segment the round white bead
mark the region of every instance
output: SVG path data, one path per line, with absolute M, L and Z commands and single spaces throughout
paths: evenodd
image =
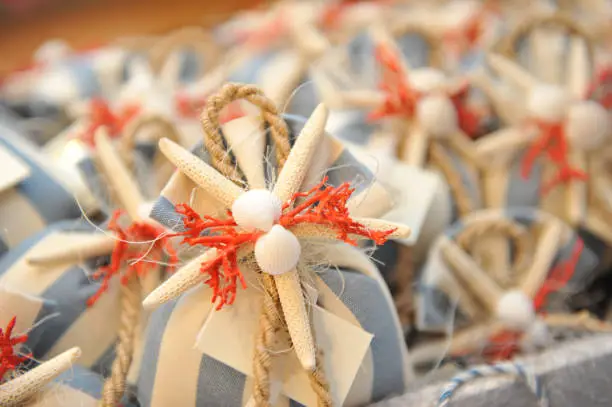
M 296 236 L 292 233 L 280 225 L 274 225 L 269 232 L 259 238 L 256 243 L 254 248 L 255 258 L 262 271 L 272 275 L 279 275 L 291 271 L 297 266 L 301 252 L 301 246 Z
M 433 137 L 440 138 L 451 135 L 457 131 L 458 125 L 457 113 L 454 105 L 450 99 L 446 96 L 441 94 L 435 94 L 422 98 L 417 106 L 417 119 L 422 128 Z
M 253 189 L 246 192 L 237 198 L 231 208 L 234 219 L 239 226 L 246 230 L 259 230 L 266 231 L 270 230 L 276 221 L 280 218 L 282 205 L 279 199 L 270 191 L 263 189 Z
M 426 68 L 421 68 L 413 70 L 409 74 L 409 80 L 412 87 L 417 91 L 423 93 L 428 93 L 433 91 L 440 90 L 446 85 L 446 78 L 444 73 L 437 69 L 428 67 Z
M 538 85 L 530 93 L 527 102 L 527 111 L 535 118 L 551 122 L 557 122 L 563 119 L 567 111 L 570 101 L 568 94 L 561 87 L 550 85 Z
M 586 151 L 595 149 L 602 146 L 603 143 L 610 134 L 611 129 L 610 122 L 610 118 L 605 108 L 598 103 L 593 101 L 581 101 L 572 105 L 569 110 L 566 125 L 566 135 L 572 146 Z
M 511 290 L 506 292 L 498 302 L 496 313 L 499 320 L 510 328 L 519 329 L 524 329 L 528 327 L 534 322 L 536 315 L 532 301 L 526 294 L 519 290 Z

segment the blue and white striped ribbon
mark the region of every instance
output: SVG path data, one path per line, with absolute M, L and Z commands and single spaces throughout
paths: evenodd
M 528 372 L 520 365 L 512 363 L 501 363 L 492 365 L 484 365 L 473 367 L 455 376 L 444 388 L 438 400 L 437 407 L 449 407 L 452 395 L 463 385 L 478 378 L 495 376 L 500 375 L 512 375 L 518 377 L 523 380 L 536 396 L 540 407 L 549 407 L 549 401 L 545 390 L 542 386 L 538 377 L 533 374 Z

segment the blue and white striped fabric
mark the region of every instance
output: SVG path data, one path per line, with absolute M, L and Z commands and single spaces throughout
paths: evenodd
M 35 321 L 45 321 L 41 328 L 33 329 L 28 344 L 31 346 L 34 358 L 45 360 L 75 346 L 81 347 L 82 355 L 78 363 L 99 372 L 106 373 L 114 357 L 113 352 L 119 320 L 118 286 L 112 282 L 109 289 L 93 307 L 87 307 L 86 300 L 97 291 L 100 284 L 89 279 L 88 275 L 106 260 L 101 258 L 89 260 L 80 264 L 61 264 L 43 267 L 30 265 L 27 261 L 27 257 L 45 248 L 60 245 L 67 245 L 92 233 L 92 227 L 82 221 L 65 221 L 52 225 L 26 240 L 8 252 L 0 261 L 0 283 L 30 295 L 40 297 L 45 301 L 37 316 Z
M 199 304 L 210 304 L 210 293 L 203 285 L 192 290 L 176 300 L 165 304 L 153 312 L 149 321 L 144 348 L 144 355 L 138 383 L 138 398 L 142 405 L 153 407 L 175 405 L 190 407 L 240 407 L 248 400 L 251 390 L 251 379 L 239 372 L 202 353 L 193 347 L 195 339 L 206 317 Z M 351 270 L 341 269 L 339 273 L 334 270 L 321 273 L 320 277 L 338 296 L 357 319 L 364 330 L 374 335 L 372 342 L 345 403 L 347 407 L 364 405 L 403 392 L 407 375 L 402 355 L 404 344 L 395 324 L 396 315 L 392 304 L 386 300 L 381 287 L 374 279 Z M 282 397 L 277 406 L 298 407 L 299 403 Z
M 447 407 L 451 405 L 451 398 L 458 389 L 468 383 L 480 378 L 504 375 L 509 375 L 517 377 L 525 383 L 533 393 L 540 407 L 549 407 L 549 402 L 547 394 L 538 377 L 524 369 L 521 365 L 513 363 L 498 363 L 500 364 L 475 366 L 465 371 L 460 373 L 450 380 L 443 390 L 439 398 L 437 407 Z
M 449 286 L 453 286 L 455 290 L 465 290 L 457 280 L 448 275 L 452 273 L 441 257 L 438 246 L 435 241 L 429 254 L 428 260 L 421 271 L 421 275 L 416 294 L 417 310 L 416 322 L 419 329 L 430 331 L 445 332 L 449 325 L 449 321 L 455 320 L 454 327 L 463 327 L 470 322 L 460 305 L 457 310 L 455 319 L 455 299 L 458 291 L 451 293 Z M 481 220 L 487 220 L 507 218 L 529 228 L 534 225 L 538 225 L 551 216 L 533 208 L 508 208 L 504 212 L 496 210 L 485 210 L 476 212 L 456 222 L 446 230 L 445 236 L 453 240 L 466 226 Z M 568 287 L 583 287 L 594 278 L 599 261 L 596 255 L 585 245 L 580 255 L 571 279 L 568 283 Z M 568 226 L 564 229 L 561 246 L 552 265 L 551 270 L 558 264 L 571 258 L 574 253 L 576 243 L 579 237 L 575 231 Z M 547 311 L 563 309 L 566 294 L 554 293 L 549 296 L 545 305 Z
M 18 132 L 2 123 L 0 127 L 0 147 L 20 160 L 29 170 L 29 175 L 11 188 L 0 192 L 0 226 L 2 230 L 0 237 L 0 255 L 49 224 L 60 220 L 77 218 L 81 217 L 81 212 L 73 196 L 63 184 L 60 178 L 44 156 Z

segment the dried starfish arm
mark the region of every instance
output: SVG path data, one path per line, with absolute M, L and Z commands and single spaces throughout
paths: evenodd
M 81 355 L 81 350 L 75 347 L 43 363 L 19 376 L 8 381 L 0 386 L 0 405 L 6 407 L 21 406 L 29 399 L 34 396 L 46 386 L 54 379 L 64 372 L 70 370 L 75 362 Z
M 143 307 L 146 309 L 152 309 L 171 300 L 176 298 L 186 291 L 203 281 L 207 277 L 201 271 L 202 264 L 210 261 L 217 256 L 217 250 L 212 248 L 190 261 L 182 267 L 163 283 L 151 292 L 143 301 Z
M 479 168 L 485 168 L 487 167 L 482 161 L 478 152 L 470 138 L 462 131 L 460 130 L 456 132 L 451 134 L 450 134 L 446 140 L 449 144 L 455 150 L 466 160 L 474 165 Z
M 568 81 L 569 92 L 577 99 L 582 99 L 589 86 L 591 79 L 591 73 L 590 64 L 587 47 L 584 39 L 576 36 L 573 36 L 570 40 L 570 45 Z
M 403 136 L 405 143 L 404 147 L 400 153 L 400 158 L 407 164 L 413 166 L 422 168 L 425 166 L 428 148 L 430 143 L 430 136 L 421 126 L 418 122 L 414 122 L 410 123 L 406 123 L 403 130 L 405 134 Z
M 574 181 L 568 183 L 565 189 L 567 220 L 570 225 L 576 226 L 581 225 L 586 215 L 587 207 L 587 199 L 588 187 L 586 182 Z M 584 173 L 588 173 L 586 152 L 579 151 L 575 150 L 569 152 L 568 157 L 568 164 L 574 169 Z
M 273 192 L 282 202 L 287 202 L 295 193 L 299 192 L 315 152 L 325 133 L 324 129 L 328 115 L 328 111 L 324 104 L 319 104 L 312 114 L 299 135 L 275 184 Z M 313 337 L 308 316 L 304 302 L 298 271 L 293 270 L 286 273 L 274 276 L 282 308 L 292 342 L 297 355 L 304 369 L 308 371 L 314 370 L 316 357 Z
M 480 162 L 496 162 L 499 164 L 500 160 L 508 163 L 513 158 L 515 153 L 528 146 L 534 138 L 534 132 L 529 131 L 516 127 L 507 127 L 491 133 L 475 142 L 476 153 L 480 158 Z
M 120 205 L 125 209 L 132 220 L 141 220 L 139 215 L 140 209 L 145 201 L 140 192 L 139 187 L 136 181 L 113 146 L 105 128 L 100 128 L 97 132 L 95 138 L 99 160 L 103 171 L 112 188 L 115 192 L 119 200 Z
M 487 308 L 491 314 L 495 314 L 499 301 L 503 295 L 503 291 L 489 275 L 460 247 L 456 243 L 445 236 L 441 237 L 440 248 L 445 259 L 452 267 L 456 275 Z
M 535 296 L 541 286 L 544 282 L 555 259 L 561 244 L 561 240 L 564 235 L 563 230 L 563 224 L 559 221 L 555 219 L 551 219 L 545 223 L 536 247 L 532 264 L 526 272 L 524 279 L 520 286 L 524 293 L 531 298 Z
M 39 266 L 46 266 L 60 264 L 76 264 L 90 258 L 110 254 L 115 246 L 116 237 L 110 234 L 81 234 L 83 237 L 75 241 L 69 246 L 60 246 L 56 245 L 48 247 L 43 250 L 38 250 L 27 257 L 27 262 L 32 265 Z
M 294 350 L 302 367 L 308 371 L 313 371 L 316 367 L 316 348 L 314 342 L 312 331 L 310 328 L 309 318 L 305 300 L 301 285 L 300 275 L 297 269 L 287 272 L 273 277 L 279 294 L 279 298 L 289 333 L 290 333 Z
M 303 223 L 291 227 L 290 230 L 299 238 L 318 240 L 328 240 L 337 241 L 338 237 L 338 231 L 333 227 L 328 225 L 307 223 Z M 396 239 L 407 238 L 411 234 L 411 229 L 404 225 L 379 219 L 367 218 L 356 218 L 354 220 L 367 228 L 370 232 L 385 232 L 390 230 L 394 231 L 387 237 L 390 239 Z M 365 240 L 369 238 L 359 235 L 349 234 L 349 237 L 360 240 Z
M 168 139 L 164 138 L 159 141 L 160 150 L 176 167 L 210 195 L 214 197 L 227 208 L 231 208 L 234 201 L 245 191 L 223 176 L 212 167 L 176 143 Z
M 529 91 L 538 85 L 538 81 L 528 72 L 521 67 L 502 56 L 495 54 L 489 54 L 487 57 L 488 64 L 501 76 L 513 82 L 527 92 Z
M 358 89 L 356 90 L 352 90 L 342 91 L 340 94 L 341 101 L 343 106 L 354 108 L 376 108 L 380 106 L 384 103 L 386 98 L 384 92 L 376 90 Z

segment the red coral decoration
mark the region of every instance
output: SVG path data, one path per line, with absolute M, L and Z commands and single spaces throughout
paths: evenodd
M 612 109 L 612 67 L 605 67 L 600 70 L 595 79 L 590 85 L 586 93 L 586 99 L 594 100 L 598 102 L 608 110 Z
M 93 306 L 108 289 L 110 281 L 115 275 L 120 275 L 120 282 L 125 285 L 133 275 L 142 276 L 156 267 L 155 261 L 161 261 L 165 252 L 168 257 L 167 262 L 169 271 L 173 269 L 178 262 L 178 257 L 170 241 L 170 235 L 164 234 L 165 230 L 161 227 L 148 222 L 133 222 L 126 228 L 122 228 L 118 222 L 124 211 L 116 209 L 109 223 L 108 230 L 114 232 L 117 239 L 111 257 L 109 265 L 99 268 L 92 276 L 94 280 L 102 280 L 98 291 L 87 300 L 87 306 Z M 137 260 L 130 265 L 127 260 Z M 142 261 L 146 257 L 147 261 Z
M 568 152 L 569 146 L 564 131 L 564 123 L 554 123 L 539 121 L 535 121 L 535 125 L 540 129 L 540 136 L 534 141 L 523 158 L 521 173 L 524 179 L 529 177 L 536 159 L 541 155 L 546 154 L 550 160 L 558 166 L 558 172 L 556 176 L 545 184 L 542 190 L 542 194 L 546 194 L 558 184 L 570 182 L 573 179 L 584 181 L 588 179 L 588 175 L 584 172 L 571 167 L 568 157 Z
M 191 246 L 200 245 L 216 249 L 217 253 L 213 259 L 201 265 L 201 272 L 209 277 L 205 283 L 213 289 L 212 303 L 219 301 L 216 308 L 218 310 L 234 302 L 238 283 L 245 289 L 246 285 L 238 264 L 238 251 L 241 246 L 249 243 L 253 244 L 265 233 L 261 231 L 241 231 L 233 218 L 232 213 L 228 210 L 226 219 L 220 219 L 209 216 L 200 217 L 195 211 L 186 204 L 179 204 L 175 210 L 183 216 L 184 231 L 175 235 L 184 237 L 183 242 Z M 356 241 L 351 239 L 349 235 L 359 235 L 371 239 L 377 244 L 383 244 L 394 230 L 384 231 L 371 231 L 350 217 L 346 205 L 354 190 L 347 182 L 338 187 L 326 186 L 327 177 L 323 181 L 307 192 L 295 194 L 282 208 L 282 215 L 277 223 L 286 228 L 304 223 L 326 225 L 336 230 L 338 239 L 347 243 L 355 245 Z M 304 201 L 293 208 L 294 203 L 301 197 Z
M 382 68 L 382 78 L 379 87 L 385 95 L 385 101 L 380 107 L 369 113 L 368 120 L 372 121 L 393 116 L 403 116 L 409 118 L 413 118 L 416 112 L 417 103 L 424 95 L 415 90 L 402 72 L 399 56 L 387 47 L 379 45 L 375 49 L 375 56 Z M 467 103 L 469 85 L 467 82 L 455 92 L 448 95 L 456 110 L 459 128 L 466 134 L 472 137 L 476 135 L 480 125 L 481 115 L 469 107 Z
M 27 334 L 12 337 L 12 332 L 16 324 L 16 317 L 13 317 L 9 322 L 4 332 L 0 327 L 0 381 L 2 381 L 5 375 L 9 372 L 15 370 L 17 366 L 29 359 L 32 355 L 30 354 L 22 356 L 15 353 L 15 346 L 26 342 L 28 338 Z
M 77 137 L 94 148 L 95 144 L 95 134 L 98 128 L 105 126 L 108 128 L 110 137 L 118 137 L 127 124 L 138 115 L 140 111 L 140 107 L 136 106 L 132 106 L 126 107 L 120 114 L 115 114 L 111 109 L 107 102 L 102 99 L 92 99 L 90 103 L 90 111 L 89 126 Z
M 265 48 L 275 41 L 280 38 L 286 33 L 288 20 L 284 12 L 278 12 L 278 15 L 273 18 L 272 21 L 268 22 L 260 27 L 253 29 L 248 29 L 237 33 L 237 41 L 246 45 L 254 49 L 261 49 Z

